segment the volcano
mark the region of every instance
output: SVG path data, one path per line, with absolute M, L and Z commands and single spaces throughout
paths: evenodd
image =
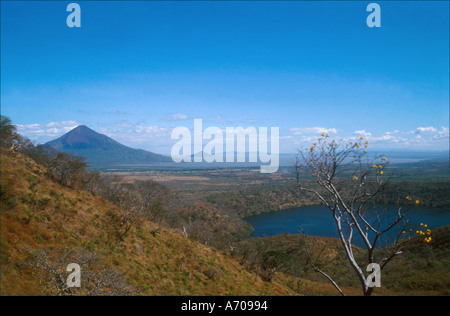
M 87 163 L 92 166 L 112 166 L 127 165 L 148 164 L 166 162 L 172 162 L 171 158 L 166 156 L 147 151 L 140 149 L 134 149 L 124 145 L 107 136 L 97 132 L 84 125 L 80 125 L 70 131 L 62 136 L 43 145 L 50 146 L 59 151 L 69 153 L 78 156 L 84 157 Z

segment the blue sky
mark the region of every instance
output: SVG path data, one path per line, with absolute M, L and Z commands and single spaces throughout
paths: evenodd
M 369 28 L 366 24 L 368 1 L 331 2 L 287 1 L 246 2 L 242 1 L 171 1 L 78 1 L 81 8 L 81 28 L 69 28 L 66 24 L 68 1 L 1 1 L 1 113 L 11 118 L 22 134 L 39 143 L 58 137 L 77 125 L 84 124 L 130 146 L 167 154 L 171 148 L 170 131 L 177 126 L 192 127 L 194 118 L 202 118 L 204 126 L 280 127 L 280 152 L 295 152 L 298 147 L 309 144 L 321 131 L 329 132 L 336 138 L 350 139 L 365 135 L 376 148 L 448 150 L 449 142 L 449 1 L 377 1 L 381 8 L 381 28 Z

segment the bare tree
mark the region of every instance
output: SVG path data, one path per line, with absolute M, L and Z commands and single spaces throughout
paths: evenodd
M 383 202 L 383 194 L 389 190 L 389 177 L 385 174 L 390 162 L 383 156 L 370 157 L 366 149 L 370 143 L 361 136 L 359 140 L 347 142 L 330 140 L 329 135 L 323 135 L 307 151 L 300 150 L 295 165 L 297 173 L 297 185 L 300 190 L 311 192 L 319 198 L 321 202 L 329 208 L 337 229 L 338 235 L 350 264 L 360 282 L 364 295 L 371 295 L 374 289 L 366 279 L 361 263 L 357 262 L 354 252 L 354 242 L 358 237 L 364 246 L 366 266 L 376 262 L 382 270 L 390 260 L 401 253 L 404 244 L 399 238 L 400 234 L 393 234 L 394 227 L 401 223 L 405 224 L 405 207 L 399 205 L 400 199 L 394 209 L 381 206 Z M 314 265 L 314 270 L 325 276 L 342 295 L 343 292 L 330 276 Z M 375 259 L 375 251 L 381 243 L 390 246 L 384 248 L 384 257 Z M 306 184 L 301 181 L 307 175 L 312 176 L 315 184 Z M 385 238 L 388 234 L 392 239 Z
M 10 150 L 16 150 L 20 148 L 21 140 L 21 136 L 17 133 L 17 129 L 16 127 L 8 117 L 1 115 L 0 118 L 0 132 L 1 146 L 6 148 Z
M 73 187 L 80 187 L 83 183 L 86 171 L 87 164 L 82 157 L 78 157 L 67 153 L 59 152 L 53 150 L 48 153 L 49 158 L 46 165 L 48 175 L 55 179 L 62 185 Z
M 84 181 L 83 186 L 85 189 L 93 195 L 95 195 L 98 193 L 99 187 L 101 184 L 100 177 L 101 179 L 101 174 L 99 171 L 95 170 L 90 170 L 85 173 Z
M 164 212 L 163 201 L 169 197 L 169 190 L 164 186 L 156 182 L 150 180 L 146 181 L 139 181 L 132 183 L 126 182 L 119 176 L 109 176 L 101 178 L 101 185 L 97 185 L 97 193 L 119 207 L 120 211 L 119 228 L 120 226 L 119 239 L 123 239 L 131 228 L 139 225 L 145 220 L 160 221 Z
M 120 178 L 113 177 L 115 178 L 103 188 L 102 195 L 105 197 L 111 202 L 119 207 L 120 211 L 119 227 L 122 229 L 119 233 L 119 239 L 123 239 L 131 228 L 139 225 L 143 220 L 143 208 L 141 202 L 141 197 L 135 190 L 133 184 L 129 183 L 123 183 Z
M 141 197 L 141 203 L 143 215 L 148 220 L 160 223 L 162 218 L 164 214 L 164 209 L 163 205 L 165 201 L 169 199 L 170 195 L 170 191 L 167 187 L 156 182 L 151 180 L 144 181 L 139 181 L 134 183 L 135 188 Z
M 43 249 L 34 250 L 27 247 L 22 247 L 25 257 L 17 262 L 18 266 L 24 269 L 31 270 L 33 276 L 37 278 L 42 285 L 44 295 L 70 296 L 81 295 L 96 296 L 107 295 L 129 295 L 138 293 L 137 289 L 132 286 L 117 272 L 111 269 L 102 266 L 97 254 L 82 248 L 73 248 L 61 250 Z M 80 266 L 80 287 L 74 287 L 69 286 L 67 280 L 70 275 L 67 269 L 68 265 L 75 263 Z

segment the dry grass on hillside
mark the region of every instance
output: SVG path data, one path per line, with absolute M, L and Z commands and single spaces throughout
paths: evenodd
M 123 240 L 118 240 L 119 220 L 120 212 L 116 207 L 105 200 L 94 196 L 84 191 L 63 187 L 45 177 L 45 170 L 29 159 L 18 154 L 2 151 L 1 156 L 1 288 L 1 295 L 34 295 L 41 294 L 42 286 L 26 271 L 22 271 L 16 263 L 24 256 L 20 249 L 24 246 L 34 249 L 63 249 L 80 246 L 100 254 L 102 265 L 118 271 L 132 284 L 139 288 L 144 295 L 289 295 L 295 292 L 276 282 L 264 282 L 256 275 L 245 270 L 236 262 L 223 253 L 183 237 L 179 234 L 146 221 L 130 231 Z

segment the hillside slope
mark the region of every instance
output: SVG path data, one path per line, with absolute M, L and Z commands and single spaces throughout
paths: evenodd
M 43 283 L 20 264 L 29 256 L 22 248 L 57 251 L 76 247 L 89 250 L 99 256 L 101 270 L 111 269 L 117 272 L 142 295 L 339 295 L 332 285 L 309 269 L 301 250 L 298 235 L 283 235 L 266 238 L 253 238 L 237 244 L 232 256 L 182 236 L 181 232 L 164 228 L 147 220 L 134 227 L 122 239 L 121 210 L 106 200 L 92 195 L 86 191 L 62 186 L 45 175 L 47 170 L 26 156 L 1 149 L 1 268 L 0 291 L 2 295 L 43 295 Z M 448 295 L 449 270 L 448 263 L 449 227 L 444 227 L 433 231 L 431 245 L 425 245 L 421 242 L 411 245 L 383 275 L 383 287 L 377 291 L 377 295 Z M 352 275 L 340 250 L 339 241 L 331 238 L 309 237 L 313 244 L 312 248 L 330 247 L 327 256 L 333 256 L 332 271 L 346 293 L 352 295 L 360 295 L 359 287 L 352 280 Z M 277 272 L 271 277 L 271 281 L 263 280 L 265 273 L 261 268 L 255 268 L 261 258 L 268 258 L 276 259 Z
M 37 279 L 23 271 L 17 263 L 24 257 L 20 250 L 23 246 L 34 249 L 65 249 L 71 247 L 82 247 L 96 253 L 101 254 L 101 264 L 119 272 L 144 295 L 287 295 L 295 293 L 277 282 L 265 282 L 258 276 L 247 271 L 225 254 L 186 238 L 175 232 L 163 228 L 151 222 L 145 221 L 137 228 L 131 229 L 123 240 L 118 240 L 117 232 L 120 228 L 119 209 L 105 200 L 94 196 L 84 191 L 63 187 L 48 179 L 43 168 L 22 155 L 1 150 L 1 295 L 37 295 L 42 293 L 42 288 Z

